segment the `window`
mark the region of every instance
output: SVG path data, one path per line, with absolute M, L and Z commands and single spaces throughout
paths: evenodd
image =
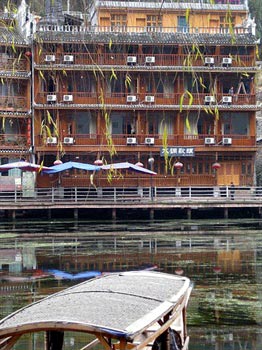
M 223 131 L 224 135 L 248 135 L 249 133 L 249 122 L 248 113 L 244 113 L 234 114 L 228 113 L 230 114 L 225 114 L 223 117 Z
M 159 28 L 162 27 L 162 16 L 151 15 L 147 15 L 147 19 L 146 24 L 149 31 L 150 31 L 155 28 Z
M 117 135 L 126 134 L 131 135 L 136 133 L 136 122 L 134 117 L 133 116 L 121 113 L 116 113 L 113 115 L 111 115 L 111 131 L 112 135 Z
M 186 135 L 197 136 L 198 134 L 198 125 L 199 117 L 196 113 L 192 113 L 190 114 L 185 116 L 184 121 L 184 134 Z
M 121 28 L 126 27 L 127 23 L 127 16 L 123 14 L 112 14 L 111 17 L 111 28 L 112 30 L 116 30 L 117 28 Z
M 187 21 L 186 16 L 178 16 L 177 23 L 178 29 L 177 27 L 178 31 L 179 32 L 188 32 L 188 25 Z
M 74 113 L 74 117 L 73 120 L 75 121 L 76 133 L 76 134 L 83 135 L 95 134 L 96 130 L 96 125 L 94 115 L 89 111 L 87 112 L 78 112 Z
M 147 124 L 148 122 L 147 132 L 152 135 L 155 134 L 155 135 L 159 134 L 159 135 L 163 136 L 164 133 L 167 133 L 167 136 L 173 135 L 174 119 L 171 114 L 167 114 L 163 116 L 162 114 L 154 113 L 151 112 L 147 117 Z
M 226 31 L 229 31 L 229 28 L 233 28 L 235 25 L 235 17 L 229 16 L 220 16 L 220 28 L 222 29 L 226 29 Z

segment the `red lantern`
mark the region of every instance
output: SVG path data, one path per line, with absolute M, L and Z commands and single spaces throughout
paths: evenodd
M 216 273 L 220 273 L 221 271 L 221 267 L 217 266 L 216 265 L 213 269 L 214 272 Z
M 63 163 L 61 160 L 57 159 L 58 160 L 55 160 L 53 164 L 55 165 L 59 165 Z
M 25 54 L 26 57 L 31 57 L 32 55 L 33 54 L 29 51 L 26 51 Z
M 144 167 L 144 164 L 140 162 L 138 162 L 134 165 L 141 167 Z
M 174 165 L 174 167 L 179 170 L 183 167 L 183 164 L 182 163 L 178 161 L 178 163 L 177 161 Z
M 212 169 L 216 170 L 220 168 L 221 168 L 221 167 L 220 163 L 216 162 L 212 165 Z
M 94 161 L 94 165 L 98 166 L 102 166 L 103 165 L 103 161 L 100 159 L 98 159 Z
M 178 267 L 175 271 L 176 274 L 178 275 L 182 275 L 184 272 L 182 268 Z

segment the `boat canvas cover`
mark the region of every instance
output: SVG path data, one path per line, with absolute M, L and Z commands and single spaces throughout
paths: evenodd
M 123 337 L 131 341 L 143 328 L 154 323 L 167 312 L 171 311 L 178 300 L 187 293 L 190 283 L 187 277 L 171 275 L 154 271 L 133 272 L 115 273 L 89 280 L 48 297 L 21 309 L 0 321 L 0 339 L 17 333 L 56 328 L 88 332 L 98 332 L 117 337 Z

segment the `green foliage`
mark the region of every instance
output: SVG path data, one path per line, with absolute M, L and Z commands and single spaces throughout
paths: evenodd
M 262 38 L 262 11 L 261 0 L 249 0 L 249 7 L 252 19 L 253 18 L 255 18 L 255 21 L 257 26 L 256 28 L 257 32 L 257 36 L 260 38 Z M 260 45 L 260 49 L 261 51 L 261 47 Z

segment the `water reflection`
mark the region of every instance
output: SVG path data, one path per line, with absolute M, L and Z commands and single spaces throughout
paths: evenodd
M 32 222 L 18 221 L 14 223 L 2 223 L 0 231 L 0 318 L 28 303 L 81 281 L 81 279 L 63 278 L 50 273 L 53 268 L 76 276 L 78 272 L 91 271 L 106 272 L 150 268 L 155 268 L 170 273 L 185 274 L 194 282 L 194 289 L 191 297 L 188 317 L 190 340 L 190 349 L 244 349 L 248 350 L 259 349 L 258 344 L 262 344 L 262 335 L 260 327 L 262 322 L 262 291 L 261 287 L 262 275 L 262 248 L 261 221 L 254 220 L 220 221 L 170 221 L 151 222 L 91 222 L 77 221 L 73 222 L 59 221 L 48 222 L 36 221 Z M 66 349 L 73 349 L 80 340 L 71 335 L 66 341 Z

